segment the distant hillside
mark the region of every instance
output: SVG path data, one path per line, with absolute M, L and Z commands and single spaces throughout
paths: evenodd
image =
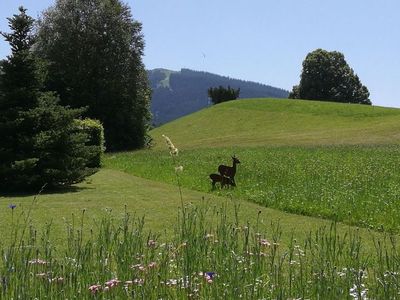
M 280 99 L 242 99 L 218 104 L 151 130 L 150 134 L 154 139 L 156 149 L 162 149 L 166 146 L 160 135 L 164 134 L 172 138 L 175 144 L 184 149 L 195 148 L 267 146 L 296 145 L 324 145 L 385 144 L 400 144 L 400 109 L 371 106 L 356 104 Z
M 174 71 L 163 69 L 148 70 L 149 79 L 153 90 L 152 99 L 151 110 L 153 114 L 153 123 L 157 125 L 165 123 L 188 114 L 192 113 L 210 105 L 207 93 L 208 88 L 221 85 L 225 87 L 229 85 L 233 88 L 240 88 L 240 98 L 272 97 L 275 98 L 288 98 L 288 91 L 278 88 L 253 82 L 234 79 L 227 77 L 205 72 L 195 71 L 187 69 L 183 69 L 180 71 Z

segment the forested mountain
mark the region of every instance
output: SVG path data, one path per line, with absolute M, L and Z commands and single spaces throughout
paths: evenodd
M 207 90 L 211 87 L 223 86 L 225 87 L 240 88 L 240 98 L 272 97 L 273 98 L 288 98 L 288 91 L 278 88 L 253 82 L 240 80 L 205 72 L 189 70 L 190 69 L 181 69 L 181 71 L 174 71 L 163 69 L 148 70 L 150 83 L 153 91 L 151 105 L 151 109 L 153 116 L 153 124 L 160 125 L 185 115 L 192 113 L 212 104 L 207 95 Z

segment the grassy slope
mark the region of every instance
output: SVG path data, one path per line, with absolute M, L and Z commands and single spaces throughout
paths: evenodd
M 74 214 L 75 224 L 79 227 L 83 209 L 85 209 L 85 229 L 96 228 L 96 220 L 99 220 L 101 215 L 106 214 L 106 209 L 112 209 L 113 215 L 122 217 L 126 207 L 127 211 L 133 213 L 138 217 L 145 215 L 145 228 L 154 232 L 170 234 L 174 228 L 179 208 L 181 204 L 177 187 L 172 185 L 152 181 L 132 176 L 122 172 L 106 169 L 92 176 L 90 183 L 83 183 L 75 186 L 75 189 L 69 192 L 54 194 L 44 194 L 39 196 L 31 214 L 32 223 L 40 228 L 46 222 L 52 222 L 52 234 L 57 238 L 64 236 L 65 222 L 71 222 Z M 290 239 L 292 232 L 299 241 L 311 230 L 324 226 L 329 226 L 332 222 L 321 219 L 303 216 L 297 216 L 267 208 L 261 207 L 253 203 L 241 201 L 239 215 L 243 225 L 248 221 L 254 225 L 260 212 L 261 229 L 268 237 L 271 232 L 271 221 L 280 223 L 283 229 L 282 242 L 287 243 Z M 23 210 L 26 214 L 32 202 L 32 196 L 23 196 L 19 197 L 0 197 L 1 208 L 0 213 L 0 231 L 3 235 L 3 242 L 11 225 L 11 209 L 4 209 L 11 202 L 17 205 L 14 217 L 14 225 L 18 216 Z M 184 203 L 203 203 L 209 206 L 218 208 L 228 201 L 228 211 L 233 212 L 233 202 L 225 198 L 184 189 L 183 190 Z M 367 248 L 372 249 L 373 245 L 371 238 L 372 234 L 379 236 L 364 229 L 360 229 L 360 235 L 366 243 Z M 347 232 L 350 227 L 341 224 L 338 229 L 342 232 Z
M 168 175 L 171 162 L 161 135 L 165 134 L 171 137 L 176 146 L 182 150 L 179 159 L 185 170 L 182 176 L 182 182 L 185 187 L 205 192 L 209 192 L 210 184 L 207 177 L 221 163 L 230 163 L 229 156 L 235 152 L 242 161 L 236 178 L 241 186 L 232 193 L 235 197 L 248 200 L 294 213 L 332 218 L 336 217 L 350 224 L 399 230 L 400 226 L 397 200 L 400 196 L 399 176 L 397 169 L 400 159 L 400 110 L 359 105 L 303 101 L 263 99 L 228 102 L 208 108 L 155 129 L 151 133 L 155 140 L 155 147 L 149 150 L 111 155 L 106 158 L 105 165 L 138 176 L 174 184 Z
M 366 144 L 377 144 L 400 143 L 400 109 L 395 109 L 361 105 L 332 103 L 311 101 L 300 101 L 277 99 L 248 99 L 228 102 L 217 105 L 188 116 L 181 118 L 151 131 L 151 135 L 155 142 L 155 149 L 163 149 L 164 143 L 160 134 L 165 134 L 173 138 L 174 142 L 181 148 L 187 149 L 200 147 L 205 148 L 214 147 L 249 146 L 271 145 L 275 146 L 284 145 Z

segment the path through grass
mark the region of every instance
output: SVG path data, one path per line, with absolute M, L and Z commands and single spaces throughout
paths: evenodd
M 47 224 L 51 223 L 52 233 L 52 238 L 59 239 L 65 235 L 66 224 L 71 224 L 73 219 L 76 226 L 80 223 L 83 211 L 85 210 L 84 216 L 86 233 L 91 229 L 98 230 L 98 220 L 105 216 L 111 209 L 114 216 L 123 216 L 126 206 L 126 211 L 139 217 L 145 216 L 146 230 L 161 234 L 166 238 L 170 236 L 175 224 L 180 205 L 179 193 L 176 186 L 135 177 L 119 171 L 105 169 L 91 177 L 90 183 L 83 183 L 75 186 L 75 190 L 64 193 L 40 195 L 32 210 L 31 219 L 40 232 Z M 280 223 L 283 229 L 282 244 L 288 243 L 292 235 L 300 239 L 305 237 L 308 232 L 323 226 L 330 226 L 331 222 L 321 219 L 285 213 L 280 211 L 263 207 L 256 204 L 234 198 L 237 202 L 224 197 L 183 189 L 184 202 L 196 204 L 203 202 L 210 207 L 218 207 L 224 203 L 228 203 L 228 211 L 232 211 L 234 202 L 240 205 L 240 218 L 244 223 L 249 222 L 254 224 L 259 217 L 261 225 L 267 232 L 271 230 L 271 222 Z M 26 214 L 32 202 L 32 196 L 20 196 L 16 197 L 0 197 L 0 233 L 4 239 L 8 239 L 12 233 L 12 210 L 7 206 L 11 203 L 18 205 L 14 210 L 14 224 L 21 213 Z M 371 234 L 368 230 L 361 229 L 360 233 L 365 240 L 368 249 L 372 249 Z M 348 226 L 342 225 L 338 227 L 341 233 L 348 231 Z M 170 171 L 170 177 L 175 176 Z

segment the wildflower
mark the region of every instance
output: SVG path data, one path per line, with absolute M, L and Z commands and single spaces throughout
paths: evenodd
M 271 246 L 271 244 L 268 240 L 264 239 L 260 239 L 259 241 L 260 245 L 265 246 Z
M 118 286 L 118 284 L 122 281 L 120 281 L 116 278 L 114 279 L 112 279 L 106 282 L 105 285 L 107 287 L 112 288 L 116 286 Z
M 35 265 L 33 264 L 43 265 L 48 264 L 48 262 L 40 259 L 34 259 L 29 261 L 28 260 L 28 264 Z
M 351 297 L 354 299 L 361 300 L 367 300 L 367 293 L 368 289 L 367 288 L 366 289 L 364 284 L 361 284 L 359 288 L 355 285 L 353 285 L 352 289 L 351 287 L 349 292 Z
M 205 237 L 205 239 L 209 239 L 214 237 L 214 235 L 212 234 L 206 234 Z
M 55 278 L 54 279 L 53 277 L 52 282 L 59 283 L 64 283 L 64 278 L 62 277 L 57 277 Z
M 182 172 L 183 171 L 183 167 L 181 164 L 180 166 L 176 166 L 175 168 L 175 172 Z
M 178 282 L 177 279 L 168 279 L 166 283 L 167 286 L 176 286 Z
M 16 206 L 15 204 L 10 204 L 8 207 L 13 210 L 17 207 Z
M 101 291 L 102 286 L 100 285 L 92 285 L 88 288 L 89 290 L 92 294 L 96 294 L 100 289 Z
M 135 278 L 137 279 L 134 279 L 133 283 L 138 284 L 136 285 L 142 286 L 144 283 L 144 279 L 139 278 Z
M 170 138 L 165 135 L 162 135 L 163 137 L 166 141 L 168 147 L 170 151 L 171 156 L 177 156 L 178 154 L 178 150 L 174 145 L 170 139 Z
M 213 281 L 213 277 L 217 274 L 214 272 L 205 272 L 204 275 L 205 279 L 207 282 L 208 283 L 212 283 Z
M 146 267 L 141 264 L 134 264 L 136 265 L 132 265 L 131 268 L 132 269 L 137 269 L 141 271 L 145 271 L 146 269 Z
M 158 243 L 154 240 L 150 239 L 147 243 L 148 247 L 155 247 L 157 244 Z
M 148 268 L 151 269 L 156 267 L 157 266 L 156 262 L 151 262 L 150 264 L 149 262 Z

